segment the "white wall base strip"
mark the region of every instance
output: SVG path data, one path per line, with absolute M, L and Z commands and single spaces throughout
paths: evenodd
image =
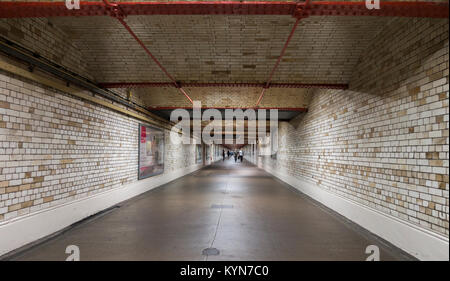
M 138 181 L 132 183 L 87 197 L 79 199 L 60 205 L 4 222 L 0 226 L 0 256 L 32 242 L 59 231 L 72 224 L 83 219 L 117 204 L 164 184 L 195 171 L 204 166 L 200 164 L 166 173 L 162 175 Z
M 259 163 L 258 167 L 264 170 L 297 189 L 303 193 L 361 226 L 371 232 L 388 241 L 394 245 L 415 257 L 421 260 L 449 260 L 449 239 L 446 237 L 427 230 L 418 226 L 371 208 L 332 193 L 314 184 L 263 166 Z M 254 163 L 259 161 L 254 158 L 247 159 Z

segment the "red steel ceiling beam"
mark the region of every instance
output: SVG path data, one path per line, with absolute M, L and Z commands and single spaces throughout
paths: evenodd
M 292 38 L 299 23 L 302 18 L 307 17 L 304 13 L 307 7 L 308 9 L 310 5 L 311 4 L 309 0 L 305 1 L 305 6 L 299 7 L 296 12 L 296 16 L 297 18 L 291 31 L 288 37 L 278 58 L 274 66 L 271 71 L 268 79 L 262 90 L 260 95 L 256 103 L 256 107 L 258 107 L 264 95 L 267 88 L 269 88 L 271 80 L 272 80 L 273 76 L 279 65 Z
M 138 43 L 151 58 L 164 73 L 172 82 L 173 86 L 177 88 L 192 104 L 193 101 L 186 92 L 162 65 L 133 31 L 127 23 L 126 23 L 124 19 L 126 15 L 122 10 L 120 6 L 116 3 L 111 3 L 107 0 L 103 0 L 104 3 L 109 15 L 115 18 L 119 21 Z
M 174 87 L 174 84 L 169 82 L 113 82 L 111 83 L 100 83 L 99 86 L 105 88 L 143 88 L 166 87 Z M 300 83 L 270 83 L 268 88 L 310 88 L 333 89 L 348 89 L 348 84 L 336 84 L 316 83 L 312 84 Z M 262 87 L 266 86 L 266 83 L 222 83 L 177 83 L 181 86 L 186 88 L 207 87 Z
M 298 8 L 305 6 L 305 2 L 298 3 L 282 1 L 278 2 L 266 1 L 245 2 L 229 1 L 218 1 L 198 2 L 176 1 L 174 2 L 123 2 L 117 4 L 125 15 L 290 15 L 294 16 Z M 412 2 L 385 2 L 381 2 L 381 9 L 368 10 L 363 0 L 356 2 L 339 1 L 341 2 L 322 1 L 311 3 L 304 16 L 381 16 L 414 17 L 449 18 L 448 3 L 426 1 Z M 68 10 L 64 1 L 54 2 L 9 2 L 0 2 L 0 18 L 45 17 L 92 16 L 104 16 L 109 15 L 109 9 L 102 3 L 81 1 L 79 9 Z

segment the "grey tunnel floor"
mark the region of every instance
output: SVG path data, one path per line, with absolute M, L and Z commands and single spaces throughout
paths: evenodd
M 366 260 L 365 248 L 370 245 L 379 245 L 382 260 L 399 260 L 410 258 L 397 248 L 385 243 L 375 236 L 358 228 L 344 220 L 300 193 L 294 191 L 285 184 L 247 162 L 235 164 L 233 160 L 226 160 L 200 170 L 126 202 L 119 208 L 87 221 L 35 247 L 25 251 L 12 258 L 19 260 L 66 260 L 65 248 L 69 245 L 79 246 L 81 260 Z M 210 247 L 219 249 L 220 254 L 207 256 L 201 254 L 203 250 Z

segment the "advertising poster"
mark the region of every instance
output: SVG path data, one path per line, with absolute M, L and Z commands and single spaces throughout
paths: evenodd
M 138 179 L 142 179 L 163 173 L 164 169 L 164 134 L 163 130 L 147 126 L 141 124 L 139 127 L 140 136 L 139 147 L 139 168 Z

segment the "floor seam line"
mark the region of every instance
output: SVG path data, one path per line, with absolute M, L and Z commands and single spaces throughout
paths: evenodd
M 223 212 L 223 207 L 222 207 L 220 211 L 220 212 L 217 224 L 216 223 L 216 228 L 212 241 L 210 245 L 210 248 L 212 248 L 214 244 L 218 231 L 220 225 L 221 219 Z M 221 205 L 223 206 L 224 204 L 225 199 L 228 193 L 229 182 L 227 180 L 226 182 L 225 193 L 222 200 Z M 208 259 L 208 254 L 205 259 L 206 262 Z

